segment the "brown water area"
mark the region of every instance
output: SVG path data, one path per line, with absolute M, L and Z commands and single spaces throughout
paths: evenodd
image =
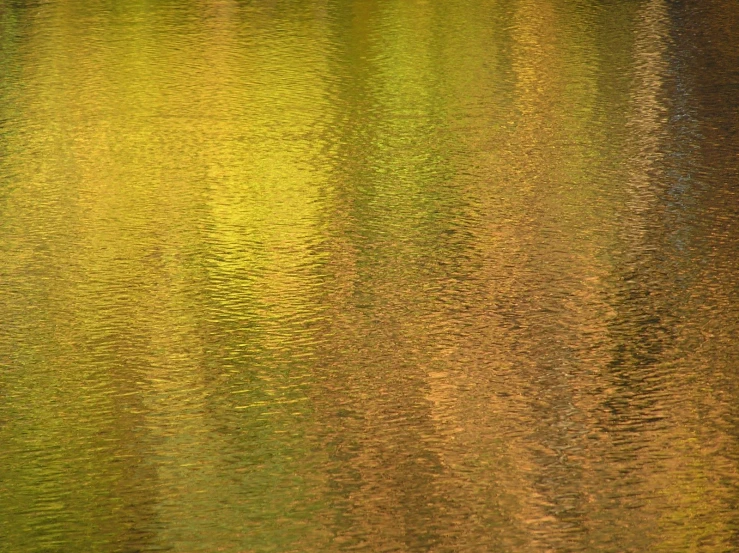
M 739 1 L 728 0 L 0 0 L 0 553 L 336 553 L 739 552 Z

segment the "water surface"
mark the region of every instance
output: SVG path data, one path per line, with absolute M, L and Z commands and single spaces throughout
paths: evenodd
M 733 0 L 258 0 L 0 1 L 0 551 L 11 553 L 274 552 L 730 552 L 739 550 L 739 7 Z

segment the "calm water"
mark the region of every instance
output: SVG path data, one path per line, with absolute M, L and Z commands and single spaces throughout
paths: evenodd
M 739 552 L 739 4 L 733 0 L 53 0 L 0 2 L 0 551 L 10 553 L 265 552 Z

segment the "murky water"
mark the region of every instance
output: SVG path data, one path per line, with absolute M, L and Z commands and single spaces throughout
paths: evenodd
M 3 2 L 0 9 L 0 552 L 183 552 L 739 552 L 739 4 L 732 0 L 158 0 Z

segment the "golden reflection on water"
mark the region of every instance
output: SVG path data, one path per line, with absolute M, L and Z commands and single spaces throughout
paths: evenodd
M 58 1 L 0 5 L 0 244 L 2 256 L 0 287 L 0 551 L 138 552 L 149 551 L 734 551 L 739 533 L 737 282 L 737 123 L 733 95 L 739 10 L 726 0 L 605 2 L 265 1 L 214 0 L 104 4 Z

